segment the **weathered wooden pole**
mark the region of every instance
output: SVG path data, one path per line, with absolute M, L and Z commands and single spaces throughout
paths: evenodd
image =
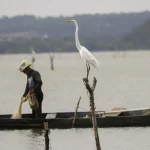
M 31 61 L 32 68 L 34 68 L 35 57 L 32 56 Z
M 45 141 L 45 150 L 49 150 L 49 135 L 48 122 L 44 122 L 44 126 L 45 134 L 44 133 Z
M 76 109 L 74 115 L 72 127 L 74 127 L 75 122 L 76 118 L 77 111 L 79 107 L 80 99 L 81 101 L 81 95 L 78 101 Z
M 96 85 L 97 81 L 95 77 L 94 76 L 93 85 L 91 88 L 89 84 L 88 78 L 83 78 L 83 83 L 84 81 L 85 86 L 89 93 L 90 104 L 90 108 L 92 117 L 92 120 L 94 132 L 96 145 L 97 150 L 101 150 L 99 139 L 99 136 L 97 126 L 97 122 L 95 114 L 94 98 L 94 92 Z
M 50 61 L 50 66 L 51 70 L 54 70 L 54 56 L 51 52 L 49 55 Z
M 32 55 L 31 60 L 31 64 L 32 68 L 34 68 L 34 64 L 36 59 L 35 58 L 35 52 L 32 48 L 31 51 Z

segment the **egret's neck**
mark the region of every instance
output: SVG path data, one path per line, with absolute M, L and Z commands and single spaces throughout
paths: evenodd
M 81 45 L 79 41 L 78 32 L 79 29 L 78 26 L 77 22 L 74 22 L 76 27 L 75 36 L 76 46 L 79 51 L 81 49 Z

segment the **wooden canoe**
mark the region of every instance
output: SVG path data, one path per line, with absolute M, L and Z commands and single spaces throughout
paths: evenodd
M 43 128 L 43 124 L 44 122 L 48 122 L 48 124 L 49 128 L 53 128 L 64 129 L 72 128 L 72 125 L 74 117 L 74 112 L 54 112 L 52 113 L 43 113 L 39 119 L 32 119 L 32 114 L 22 114 L 22 119 L 11 119 L 12 114 L 6 114 L 0 115 L 0 129 L 32 129 L 37 128 L 41 129 Z M 122 110 L 106 112 L 104 111 L 96 111 L 97 123 L 98 127 L 131 127 L 146 126 L 150 126 L 150 109 L 148 108 L 144 108 L 142 109 Z M 90 112 L 77 112 L 76 118 L 75 121 L 74 128 L 92 128 L 92 124 Z

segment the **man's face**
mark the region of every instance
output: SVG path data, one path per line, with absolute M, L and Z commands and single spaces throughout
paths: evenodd
M 24 74 L 28 75 L 29 71 L 29 67 L 28 67 L 24 69 L 23 72 Z

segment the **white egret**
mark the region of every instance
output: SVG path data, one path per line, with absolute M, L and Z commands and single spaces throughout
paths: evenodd
M 80 44 L 79 40 L 78 33 L 79 28 L 77 23 L 76 20 L 68 20 L 69 23 L 74 23 L 76 28 L 75 33 L 75 38 L 76 46 L 79 51 L 80 55 L 85 62 L 87 67 L 87 80 L 88 78 L 88 77 L 90 69 L 90 64 L 97 69 L 99 68 L 99 61 L 92 55 L 90 51 Z

